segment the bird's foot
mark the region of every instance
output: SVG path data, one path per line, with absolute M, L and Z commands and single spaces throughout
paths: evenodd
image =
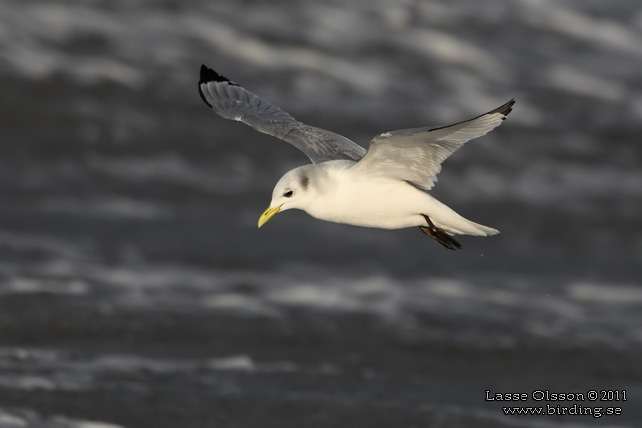
M 453 250 L 462 248 L 461 244 L 457 241 L 444 230 L 435 226 L 427 215 L 422 214 L 426 221 L 429 226 L 419 226 L 420 230 L 425 234 L 429 236 L 447 248 Z

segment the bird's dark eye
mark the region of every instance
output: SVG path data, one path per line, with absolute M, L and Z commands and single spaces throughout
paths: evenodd
M 290 190 L 290 191 L 285 192 L 283 195 L 284 197 L 289 198 L 293 195 L 293 191 Z

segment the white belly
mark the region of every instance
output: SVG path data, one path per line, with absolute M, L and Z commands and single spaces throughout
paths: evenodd
M 342 184 L 331 188 L 306 211 L 317 219 L 360 226 L 394 229 L 425 225 L 427 221 L 420 215 L 430 210 L 430 201 L 434 199 L 424 192 L 407 183 L 394 180 L 367 177 L 363 179 L 355 179 L 352 175 L 350 180 L 338 180 Z

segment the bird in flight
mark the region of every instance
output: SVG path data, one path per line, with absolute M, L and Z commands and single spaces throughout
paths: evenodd
M 499 230 L 469 221 L 427 193 L 435 184 L 442 162 L 468 141 L 484 135 L 499 125 L 511 111 L 515 101 L 511 100 L 498 108 L 466 121 L 438 128 L 416 128 L 382 133 L 373 138 L 367 150 L 347 138 L 332 132 L 299 122 L 289 114 L 204 65 L 200 69 L 199 92 L 202 100 L 218 114 L 224 118 L 243 122 L 258 131 L 281 139 L 293 145 L 309 157 L 312 163 L 298 167 L 286 173 L 275 185 L 269 208 L 259 217 L 258 226 L 262 226 L 276 214 L 289 209 L 299 209 L 320 220 L 374 228 L 393 229 L 419 227 L 421 231 L 449 249 L 461 248 L 461 244 L 452 236 L 459 234 L 486 236 L 497 234 Z

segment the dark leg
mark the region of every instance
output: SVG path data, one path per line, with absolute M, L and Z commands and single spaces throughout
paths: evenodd
M 426 221 L 429 226 L 419 226 L 420 230 L 425 234 L 431 237 L 444 246 L 449 249 L 453 250 L 462 248 L 461 244 L 458 242 L 446 232 L 442 229 L 435 226 L 427 215 L 422 214 Z

